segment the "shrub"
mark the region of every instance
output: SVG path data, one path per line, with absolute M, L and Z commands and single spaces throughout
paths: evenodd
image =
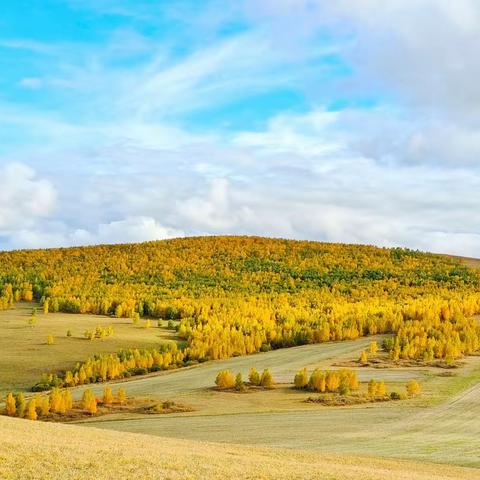
M 38 392 L 47 391 L 51 389 L 51 385 L 50 384 L 42 383 L 36 383 L 31 389 L 32 392 Z
M 338 390 L 339 394 L 343 396 L 348 395 L 350 394 L 350 390 L 348 382 L 349 381 L 345 378 L 343 378 L 340 383 L 339 389 Z
M 389 352 L 393 350 L 395 343 L 395 341 L 393 337 L 388 337 L 383 340 L 382 345 L 383 349 L 387 352 Z

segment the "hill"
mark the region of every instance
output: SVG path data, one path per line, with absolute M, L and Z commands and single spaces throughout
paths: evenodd
M 289 450 L 271 449 L 178 440 L 70 426 L 39 423 L 0 417 L 0 478 L 7 480 L 22 478 L 26 480 L 56 478 L 67 480 L 94 478 L 98 480 L 108 480 L 112 478 L 173 479 L 284 479 L 363 480 L 378 480 L 388 478 L 392 480 L 471 480 L 480 479 L 480 472 L 472 469 L 348 455 L 328 455 Z
M 137 316 L 170 320 L 177 331 L 180 351 L 174 353 L 174 365 L 182 365 L 292 346 L 336 340 L 347 340 L 378 333 L 395 333 L 395 341 L 388 346 L 392 360 L 411 359 L 426 361 L 441 359 L 449 362 L 480 349 L 480 326 L 471 317 L 480 312 L 480 272 L 464 265 L 457 259 L 403 249 L 385 249 L 368 246 L 333 244 L 252 237 L 197 237 L 139 244 L 6 252 L 0 253 L 0 306 L 8 309 L 18 300 L 37 300 L 45 312 L 88 313 L 130 318 Z

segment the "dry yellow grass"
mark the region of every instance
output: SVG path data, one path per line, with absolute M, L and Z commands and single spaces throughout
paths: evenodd
M 480 480 L 480 471 L 466 468 L 346 455 L 330 455 L 290 450 L 259 448 L 169 439 L 139 434 L 121 433 L 68 425 L 50 424 L 0 417 L 0 479 L 7 480 L 60 479 L 65 480 L 82 479 L 110 480 L 114 478 L 129 479 L 223 479 L 287 479 L 360 480 L 449 480 Z

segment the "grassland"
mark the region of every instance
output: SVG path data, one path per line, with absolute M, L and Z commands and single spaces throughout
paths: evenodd
M 246 374 L 249 367 L 270 368 L 278 382 L 290 382 L 294 372 L 303 366 L 327 368 L 343 360 L 355 358 L 369 340 L 361 339 L 356 341 L 305 346 L 209 363 L 193 368 L 174 371 L 127 382 L 125 386 L 129 394 L 176 400 L 194 407 L 194 412 L 167 416 L 108 416 L 88 421 L 88 425 L 123 431 L 196 440 L 203 440 L 296 449 L 310 449 L 326 453 L 367 454 L 480 467 L 480 384 L 480 357 L 470 357 L 461 368 L 445 377 L 445 369 L 424 367 L 380 369 L 358 368 L 360 380 L 372 378 L 385 380 L 389 389 L 402 389 L 408 379 L 418 378 L 424 386 L 424 393 L 420 399 L 349 407 L 331 408 L 303 402 L 310 393 L 294 391 L 290 385 L 279 384 L 275 390 L 245 394 L 213 391 L 211 387 L 217 371 L 226 368 Z
M 265 479 L 381 480 L 480 480 L 480 471 L 466 468 L 376 458 L 353 455 L 321 454 L 313 452 L 227 445 L 166 438 L 157 438 L 147 435 L 112 432 L 103 430 L 44 423 L 0 417 L 0 478 L 7 480 L 23 479 L 28 480 L 42 479 L 83 480 L 89 478 L 100 480 L 110 480 L 114 478 L 139 478 L 143 480 L 168 479 L 214 480 L 245 479 Z
M 359 354 L 372 341 L 369 337 L 356 340 L 309 345 L 210 362 L 191 367 L 134 378 L 122 383 L 130 396 L 174 401 L 192 408 L 192 412 L 168 415 L 114 414 L 83 421 L 84 425 L 123 432 L 139 433 L 170 438 L 317 451 L 323 454 L 373 455 L 480 467 L 480 357 L 469 357 L 460 369 L 448 370 L 424 366 L 383 368 L 357 367 L 357 374 L 364 383 L 372 378 L 386 381 L 388 389 L 401 391 L 409 379 L 416 378 L 425 386 L 421 399 L 335 408 L 303 402 L 311 393 L 295 391 L 291 387 L 292 376 L 301 368 L 336 368 L 343 363 L 358 358 Z M 32 305 L 21 304 L 15 311 L 1 312 L 2 320 L 1 388 L 30 386 L 43 371 L 63 368 L 94 353 L 112 351 L 134 345 L 151 346 L 173 338 L 171 332 L 163 328 L 146 329 L 134 326 L 126 320 L 95 316 L 59 314 L 38 315 L 40 320 L 33 328 L 27 325 Z M 277 382 L 275 390 L 248 393 L 216 392 L 212 388 L 216 374 L 220 369 L 228 368 L 246 377 L 251 366 L 258 369 L 269 368 Z M 103 341 L 90 342 L 81 337 L 84 329 L 113 323 L 116 335 Z M 47 333 L 53 333 L 57 339 L 55 345 L 45 345 Z M 105 385 L 89 386 L 99 395 Z M 74 389 L 74 396 L 78 399 L 85 387 Z M 74 335 L 71 339 L 65 336 L 66 329 L 71 329 Z
M 130 320 L 96 315 L 67 314 L 57 313 L 44 315 L 39 307 L 37 314 L 38 322 L 33 326 L 27 324 L 35 303 L 17 303 L 15 310 L 0 311 L 0 394 L 2 398 L 7 391 L 27 389 L 37 382 L 43 373 L 66 369 L 96 353 L 104 353 L 115 352 L 125 348 L 158 346 L 162 342 L 174 339 L 172 331 L 157 327 L 157 322 L 152 322 L 152 327 L 148 329 L 143 328 L 144 320 L 134 326 Z M 83 335 L 86 330 L 93 329 L 98 325 L 113 325 L 114 335 L 102 340 L 88 341 Z M 46 341 L 49 334 L 53 335 L 55 339 L 54 345 L 47 345 Z M 69 329 L 72 333 L 72 338 L 65 335 Z

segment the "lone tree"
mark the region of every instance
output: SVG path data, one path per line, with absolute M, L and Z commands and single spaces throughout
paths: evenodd
M 421 385 L 415 380 L 411 380 L 407 383 L 406 388 L 408 396 L 413 397 L 417 396 L 421 391 Z

